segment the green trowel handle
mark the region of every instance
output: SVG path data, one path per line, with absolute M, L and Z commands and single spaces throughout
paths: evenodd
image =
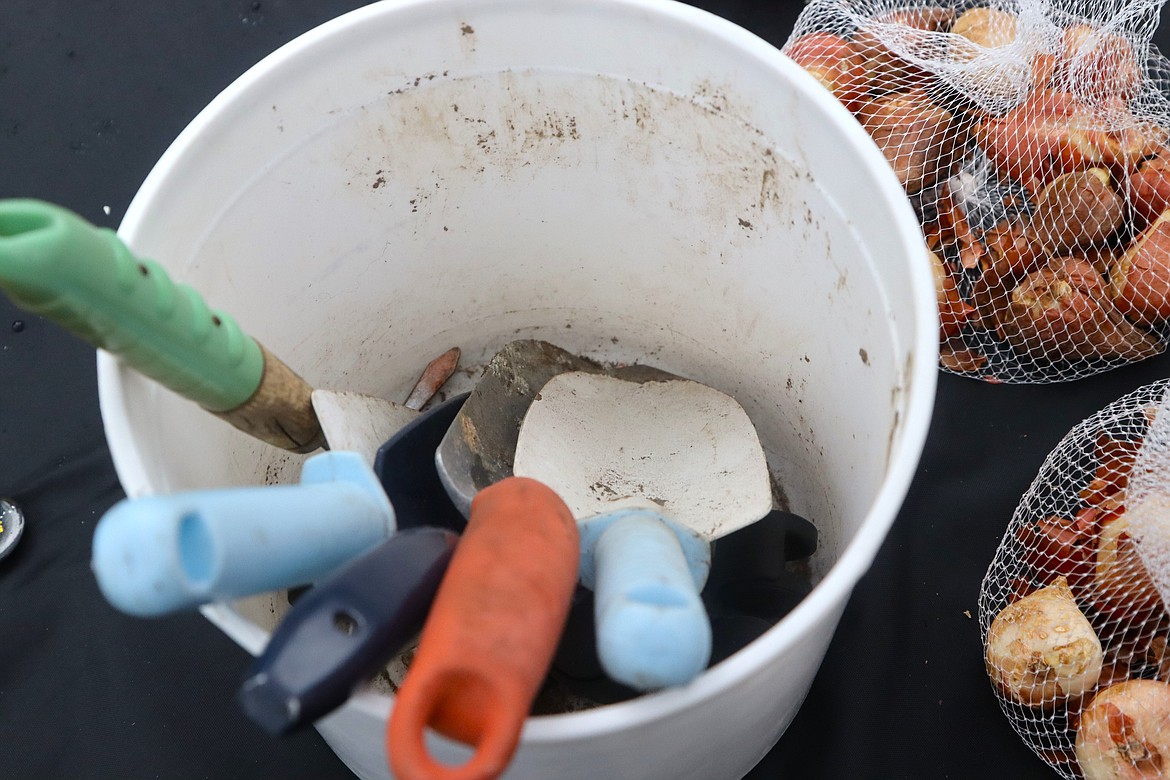
M 93 345 L 116 355 L 133 368 L 212 411 L 227 411 L 247 401 L 258 387 L 263 373 L 263 357 L 258 343 L 245 334 L 229 315 L 211 311 L 198 293 L 185 285 L 175 284 L 155 261 L 137 259 L 110 229 L 98 228 L 66 209 L 33 199 L 0 200 L 0 287 L 16 304 L 51 320 Z
M 113 353 L 131 367 L 231 422 L 236 427 L 275 445 L 298 452 L 309 452 L 325 443 L 310 401 L 311 387 L 241 329 L 230 315 L 210 309 L 195 289 L 173 282 L 157 262 L 136 258 L 111 230 L 97 227 L 65 208 L 36 200 L 0 199 L 0 289 L 21 307 L 52 320 L 94 346 Z

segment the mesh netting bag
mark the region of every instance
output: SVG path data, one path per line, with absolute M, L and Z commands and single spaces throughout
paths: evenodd
M 862 124 L 889 161 L 917 212 L 933 263 L 941 322 L 942 369 L 991 381 L 1034 383 L 1071 380 L 1160 353 L 1170 337 L 1170 184 L 1170 107 L 1164 89 L 1170 82 L 1170 64 L 1151 43 L 1163 0 L 1018 0 L 914 2 L 910 0 L 813 0 L 803 11 L 783 50 L 831 90 Z
M 1170 380 L 1139 388 L 1073 428 L 1049 455 L 1016 510 L 982 584 L 978 605 L 986 668 L 1004 713 L 1029 747 L 1066 778 L 1170 778 L 1170 618 L 1165 610 L 1170 584 Z

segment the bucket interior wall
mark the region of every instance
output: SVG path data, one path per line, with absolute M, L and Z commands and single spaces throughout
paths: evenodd
M 896 418 L 910 339 L 909 292 L 883 283 L 881 225 L 865 226 L 866 181 L 856 180 L 847 205 L 815 156 L 830 155 L 835 128 L 819 128 L 821 150 L 809 151 L 801 114 L 750 95 L 751 71 L 715 82 L 710 61 L 692 75 L 683 60 L 669 78 L 655 66 L 531 42 L 534 51 L 483 52 L 481 36 L 453 21 L 445 37 L 422 20 L 427 37 L 398 32 L 395 41 L 431 37 L 457 48 L 411 78 L 373 64 L 385 58 L 376 36 L 344 58 L 346 76 L 321 68 L 261 103 L 236 100 L 235 116 L 204 138 L 223 160 L 209 169 L 202 161 L 174 177 L 191 185 L 164 195 L 184 220 L 140 225 L 133 244 L 200 291 L 315 385 L 403 398 L 426 360 L 454 344 L 464 349 L 464 365 L 473 370 L 510 338 L 539 337 L 601 359 L 643 361 L 713 385 L 737 397 L 756 423 L 793 508 L 823 525 L 822 551 L 830 560 L 862 518 L 883 477 Z M 139 441 L 155 449 L 144 461 L 157 490 L 296 480 L 300 462 L 251 441 L 148 382 L 126 376 Z M 611 40 L 606 50 L 637 59 L 637 52 Z M 490 69 L 492 59 L 544 65 Z M 489 13 L 476 15 L 478 24 L 506 22 Z M 372 67 L 354 66 L 365 54 Z

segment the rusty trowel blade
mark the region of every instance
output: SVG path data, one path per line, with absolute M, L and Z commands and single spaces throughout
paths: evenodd
M 540 340 L 518 340 L 509 343 L 497 353 L 485 368 L 479 381 L 442 440 L 435 457 L 436 467 L 450 498 L 465 516 L 469 513 L 471 501 L 477 491 L 511 475 L 520 426 L 537 392 L 554 376 L 571 371 L 608 373 L 602 365 Z
M 439 390 L 450 378 L 457 367 L 461 352 L 458 347 L 453 347 L 428 364 L 404 404 L 409 409 L 417 411 L 422 409 Z

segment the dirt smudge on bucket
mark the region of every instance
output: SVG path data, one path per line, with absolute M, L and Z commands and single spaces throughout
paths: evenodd
M 678 94 L 641 83 L 599 75 L 540 73 L 518 70 L 458 78 L 428 73 L 387 94 L 384 101 L 357 109 L 366 117 L 384 155 L 358 161 L 343 155 L 355 178 L 429 190 L 442 190 L 451 177 L 470 174 L 488 184 L 493 180 L 522 180 L 533 170 L 599 168 L 627 158 L 652 174 L 656 170 L 678 171 L 681 157 L 689 158 L 692 182 L 679 181 L 677 174 L 632 191 L 651 191 L 670 208 L 685 200 L 685 190 L 697 186 L 706 191 L 703 221 L 711 226 L 708 243 L 732 249 L 752 239 L 755 229 L 767 229 L 768 221 L 795 225 L 803 213 L 791 195 L 799 177 L 795 164 L 778 156 L 766 137 L 744 119 L 751 112 L 738 106 L 731 88 L 705 83 L 695 85 L 693 94 Z M 409 181 L 409 159 L 447 160 L 428 171 L 430 182 Z M 580 140 L 587 140 L 586 148 L 573 148 Z M 474 31 L 464 31 L 460 36 L 474 38 Z

